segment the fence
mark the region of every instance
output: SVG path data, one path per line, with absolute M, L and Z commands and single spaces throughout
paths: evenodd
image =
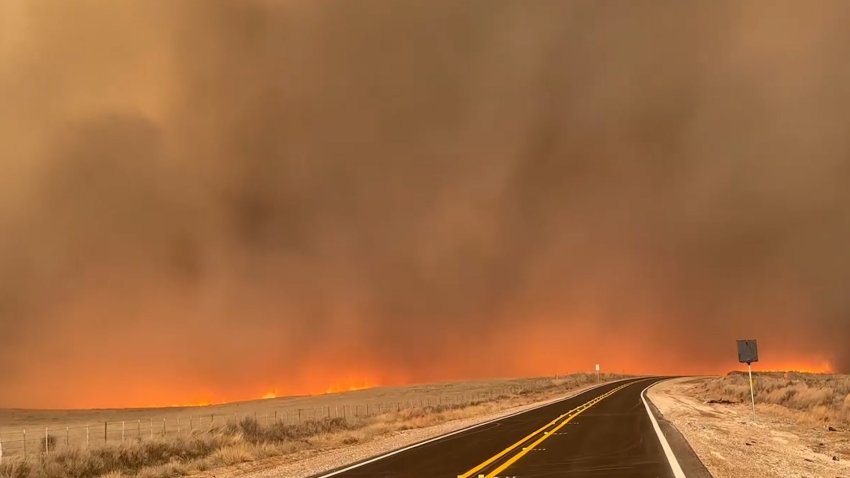
M 248 417 L 253 418 L 261 425 L 281 424 L 286 425 L 296 425 L 308 421 L 334 418 L 351 419 L 365 418 L 412 409 L 429 409 L 448 407 L 460 407 L 492 401 L 555 387 L 552 379 L 537 379 L 498 388 L 467 392 L 445 393 L 429 396 L 425 393 L 402 395 L 392 400 L 360 400 L 356 403 L 339 403 L 308 407 L 278 406 L 250 412 L 240 411 L 232 413 L 202 413 L 202 408 L 198 408 L 198 413 L 172 412 L 170 416 L 152 416 L 107 420 L 98 422 L 59 424 L 0 429 L 0 463 L 4 458 L 17 457 L 27 458 L 69 449 L 85 449 L 102 446 L 213 432 L 219 430 L 226 425 Z M 155 409 L 145 413 L 153 413 Z

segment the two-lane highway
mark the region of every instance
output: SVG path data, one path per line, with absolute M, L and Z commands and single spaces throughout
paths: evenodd
M 641 397 L 641 391 L 662 378 L 643 378 L 609 383 L 561 401 L 495 421 L 375 459 L 318 476 L 339 478 L 456 477 L 468 478 L 520 477 L 636 477 L 640 478 L 673 477 L 672 470 Z

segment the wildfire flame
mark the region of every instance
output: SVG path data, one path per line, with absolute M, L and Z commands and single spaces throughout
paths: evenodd
M 795 372 L 827 374 L 835 373 L 833 366 L 828 362 L 787 361 L 787 362 L 780 361 L 780 362 L 770 364 L 769 370 Z M 758 370 L 758 364 L 753 364 L 754 371 Z
M 349 382 L 344 382 L 333 384 L 326 389 L 325 393 L 329 394 L 332 393 L 339 393 L 348 391 L 352 391 L 363 390 L 376 387 L 377 385 L 371 382 L 363 380 L 365 381 Z

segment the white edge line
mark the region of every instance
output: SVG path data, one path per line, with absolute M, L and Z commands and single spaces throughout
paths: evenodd
M 403 448 L 392 451 L 335 471 L 321 475 L 317 475 L 313 478 L 326 478 L 352 470 L 394 455 L 461 433 L 495 422 L 544 407 L 558 402 L 568 400 L 606 385 L 632 379 L 633 378 L 625 378 L 599 384 L 564 397 L 553 399 L 539 404 L 534 407 L 512 413 L 476 424 L 448 433 L 419 442 L 413 444 Z
M 652 412 L 645 396 L 648 389 L 660 382 L 656 382 L 646 387 L 641 393 L 641 398 L 644 404 L 660 443 L 673 472 L 674 478 L 687 478 L 681 467 L 659 425 L 653 413 Z

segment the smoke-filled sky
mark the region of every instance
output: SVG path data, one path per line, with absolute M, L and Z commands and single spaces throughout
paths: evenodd
M 559 373 L 593 368 L 638 373 L 717 373 L 736 367 L 735 338 L 759 338 L 763 369 L 799 368 L 850 372 L 850 6 L 845 2 L 750 1 L 298 0 L 2 0 L 0 12 L 0 406 L 61 407 L 155 405 L 256 398 L 267 392 L 310 393 L 348 386 Z

